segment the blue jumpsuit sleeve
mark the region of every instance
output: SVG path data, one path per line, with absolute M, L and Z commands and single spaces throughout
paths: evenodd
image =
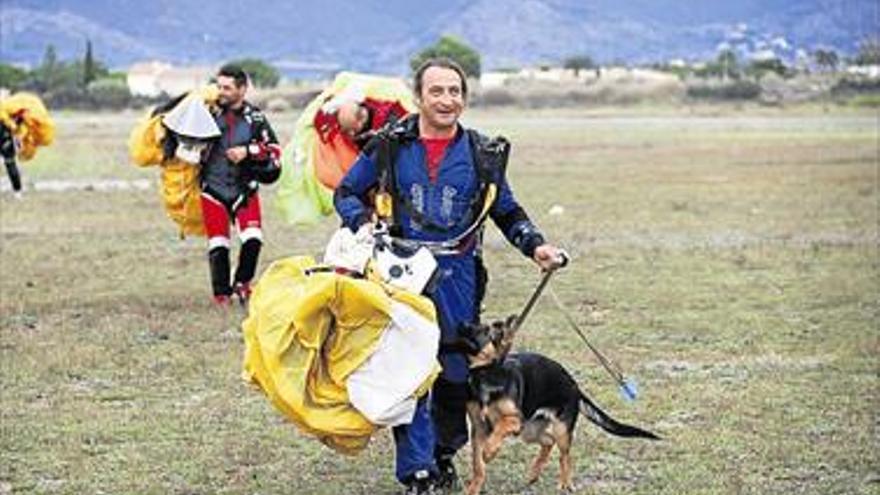
M 373 157 L 361 153 L 355 163 L 349 170 L 334 192 L 333 200 L 335 209 L 341 218 L 344 225 L 354 232 L 362 225 L 370 220 L 370 213 L 371 209 L 365 202 L 366 193 L 377 184 L 378 180 L 377 168 Z
M 525 211 L 517 202 L 505 176 L 497 178 L 498 190 L 498 195 L 490 211 L 490 216 L 508 241 L 517 248 L 526 256 L 531 258 L 536 248 L 545 243 L 545 238 L 529 218 Z

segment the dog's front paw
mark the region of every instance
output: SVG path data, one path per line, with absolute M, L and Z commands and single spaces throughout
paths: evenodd
M 576 488 L 574 484 L 571 482 L 560 482 L 558 485 L 558 489 L 562 492 L 567 493 L 571 493 L 575 492 Z
M 483 481 L 473 478 L 467 483 L 466 490 L 466 495 L 479 495 Z
M 500 450 L 500 446 L 494 446 L 488 445 L 484 447 L 482 454 L 483 461 L 487 463 L 493 460 Z

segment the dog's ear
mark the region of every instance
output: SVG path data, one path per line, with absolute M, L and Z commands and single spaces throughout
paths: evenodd
M 481 330 L 479 325 L 468 322 L 463 322 L 459 328 L 458 337 L 453 344 L 457 352 L 461 352 L 472 357 L 480 352 L 480 345 L 478 341 L 478 335 Z
M 474 337 L 475 330 L 477 326 L 473 323 L 469 322 L 462 322 L 459 327 L 458 333 L 461 337 L 470 339 Z
M 513 314 L 508 316 L 505 322 L 505 324 L 508 330 L 508 332 L 517 330 L 514 328 L 519 317 L 517 314 Z
M 491 364 L 499 359 L 498 343 L 504 334 L 501 321 L 496 321 L 489 325 L 481 324 L 463 324 L 460 328 L 459 339 L 468 343 L 468 347 L 465 351 L 471 368 L 483 366 Z
M 498 322 L 503 328 L 503 336 L 497 344 L 499 357 L 503 358 L 509 353 L 513 345 L 515 334 L 517 330 L 515 326 L 518 319 L 518 315 L 511 315 L 503 321 Z

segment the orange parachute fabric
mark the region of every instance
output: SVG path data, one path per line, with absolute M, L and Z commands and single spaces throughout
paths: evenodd
M 285 148 L 282 158 L 285 162 L 276 195 L 276 204 L 286 222 L 296 224 L 313 224 L 333 213 L 332 192 L 355 161 L 359 152 L 354 142 L 339 130 L 334 111 L 335 104 L 345 101 L 354 101 L 369 107 L 378 118 L 374 118 L 373 127 L 383 122 L 389 114 L 401 115 L 415 111 L 410 90 L 401 79 L 346 72 L 342 72 L 336 76 L 332 84 L 312 100 L 297 120 L 292 141 Z
M 55 133 L 55 125 L 42 101 L 37 95 L 26 92 L 20 92 L 0 101 L 0 122 L 9 129 L 18 141 L 19 145 L 17 153 L 19 160 L 26 161 L 33 158 L 38 147 L 50 145 L 54 141 Z

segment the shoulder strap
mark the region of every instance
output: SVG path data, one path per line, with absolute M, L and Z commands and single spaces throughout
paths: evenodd
M 381 216 L 388 216 L 389 212 L 380 210 L 390 210 L 391 222 L 390 228 L 397 229 L 400 224 L 399 217 L 399 210 L 396 206 L 396 199 L 398 195 L 395 187 L 396 179 L 396 157 L 401 145 L 412 141 L 417 138 L 417 133 L 414 129 L 417 122 L 417 116 L 413 115 L 402 119 L 392 119 L 379 129 L 371 140 L 365 147 L 364 152 L 369 153 L 376 150 L 376 160 L 378 184 L 377 199 L 377 213 Z
M 449 228 L 437 225 L 431 222 L 416 210 L 411 203 L 396 190 L 396 158 L 401 145 L 411 142 L 416 139 L 417 133 L 414 128 L 418 116 L 414 115 L 401 120 L 392 127 L 387 126 L 377 133 L 377 140 L 372 144 L 376 147 L 379 190 L 379 194 L 388 194 L 391 198 L 392 221 L 394 226 L 400 226 L 399 215 L 401 209 L 405 210 L 410 217 L 429 231 L 444 232 L 455 229 L 460 225 Z M 473 198 L 470 209 L 473 213 L 469 218 L 478 223 L 486 218 L 480 211 L 486 211 L 486 200 L 494 202 L 498 194 L 488 194 L 490 189 L 496 191 L 505 173 L 510 146 L 508 141 L 503 137 L 491 139 L 472 129 L 466 129 L 474 167 L 479 181 L 478 194 Z
M 481 187 L 485 187 L 486 184 L 493 183 L 498 183 L 505 176 L 510 149 L 510 143 L 505 137 L 501 136 L 490 138 L 472 129 L 468 129 L 469 140 L 476 170 L 481 182 Z

